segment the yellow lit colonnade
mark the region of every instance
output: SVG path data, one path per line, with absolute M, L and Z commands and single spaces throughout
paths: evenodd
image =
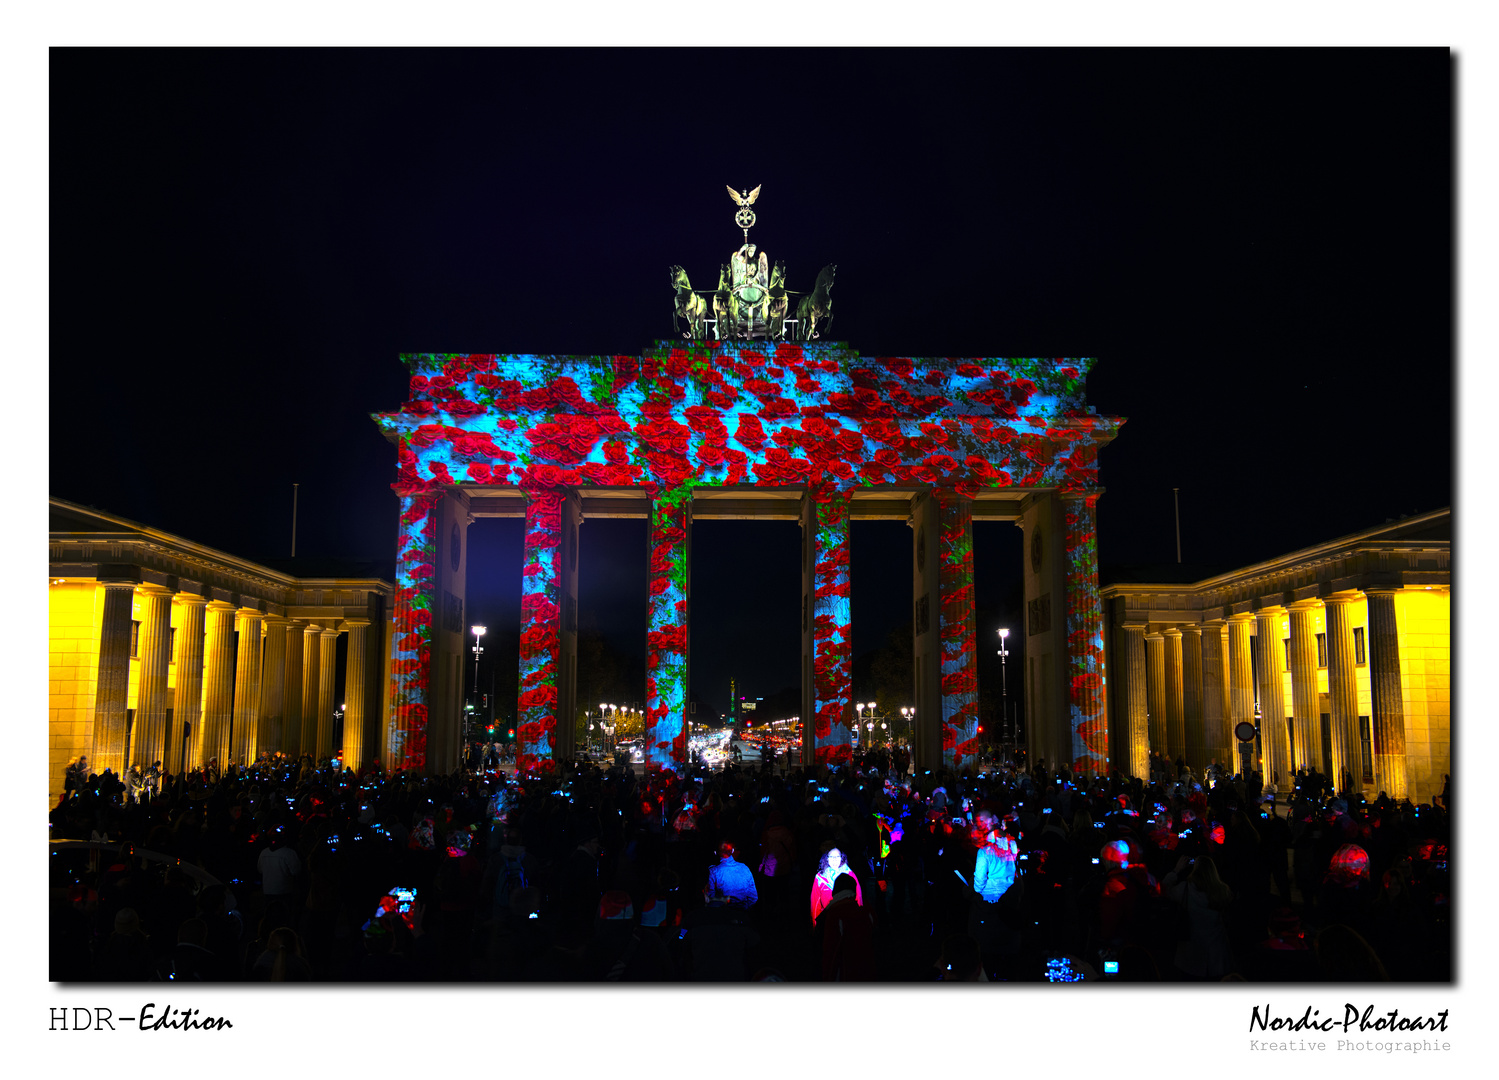
M 49 501 L 49 793 L 54 802 L 61 795 L 66 764 L 86 754 L 93 772 L 161 762 L 168 773 L 205 764 L 248 763 L 264 752 L 341 757 L 351 767 L 379 757 L 393 585 L 377 577 L 348 574 L 299 578 L 109 514 L 54 498 Z M 339 637 L 347 637 L 344 685 L 335 685 Z M 343 707 L 341 732 L 334 716 Z
M 1145 777 L 1151 751 L 1182 759 L 1198 773 L 1214 759 L 1235 771 L 1256 768 L 1284 795 L 1296 770 L 1306 765 L 1331 777 L 1338 792 L 1360 791 L 1425 802 L 1440 794 L 1451 765 L 1450 589 L 1451 513 L 1445 509 L 1403 519 L 1191 584 L 1111 582 L 1100 588 L 1106 611 L 1112 755 L 1124 771 Z M 1256 738 L 1241 744 L 1234 734 L 1240 723 L 1258 727 Z

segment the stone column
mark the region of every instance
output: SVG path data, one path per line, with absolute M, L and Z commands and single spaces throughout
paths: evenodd
M 1255 724 L 1255 689 L 1251 646 L 1252 614 L 1233 615 L 1228 622 L 1228 663 L 1227 682 L 1228 704 L 1228 725 L 1231 732 L 1241 723 Z M 1232 772 L 1241 771 L 1237 750 L 1239 743 L 1235 736 L 1231 745 L 1235 748 L 1232 764 Z
M 1265 784 L 1275 783 L 1279 797 L 1285 797 L 1292 789 L 1291 753 L 1285 720 L 1282 659 L 1279 633 L 1285 609 L 1279 606 L 1260 610 L 1256 616 L 1258 644 L 1256 676 L 1261 713 L 1261 740 L 1264 762 L 1262 769 Z
M 233 715 L 235 606 L 222 601 L 214 601 L 207 604 L 203 715 L 200 731 L 194 734 L 192 741 L 195 748 L 194 761 L 195 765 L 206 765 L 210 759 L 217 759 L 221 770 L 228 763 L 230 753 L 229 738 Z
M 108 768 L 120 776 L 125 768 L 131 624 L 133 612 L 134 583 L 107 580 L 102 583 L 104 595 L 93 728 L 89 758 L 90 771 L 101 774 Z
M 1203 756 L 1205 762 L 1216 761 L 1231 773 L 1239 771 L 1234 751 L 1235 741 L 1230 718 L 1226 637 L 1226 623 L 1220 620 L 1209 620 L 1202 625 L 1201 640 Z
M 1150 743 L 1145 624 L 1125 624 L 1123 628 L 1126 638 L 1127 690 L 1128 698 L 1127 735 L 1128 758 L 1122 764 L 1129 775 L 1148 780 Z
M 428 706 L 431 696 L 433 613 L 436 609 L 436 527 L 441 493 L 422 487 L 397 487 L 400 503 L 391 663 L 391 712 L 389 736 L 383 760 L 388 771 L 426 769 Z M 311 702 L 304 696 L 302 723 L 304 748 L 315 742 L 315 694 Z M 316 672 L 308 673 L 304 657 L 304 678 L 316 683 Z M 400 449 L 403 457 L 412 454 L 404 440 Z M 523 627 L 527 617 L 523 606 Z
M 263 647 L 262 614 L 256 609 L 241 609 L 238 613 L 239 634 L 234 695 L 231 761 L 240 764 L 252 763 L 258 752 L 257 745 Z
M 317 743 L 314 757 L 317 762 L 334 755 L 334 714 L 336 707 L 336 648 L 340 630 L 331 624 L 320 633 L 319 682 L 316 721 Z
M 1293 712 L 1292 739 L 1293 767 L 1320 767 L 1320 714 L 1317 675 L 1318 671 L 1314 625 L 1314 618 L 1320 607 L 1320 601 L 1297 601 L 1290 606 L 1290 663 L 1292 678 L 1292 702 Z
M 286 643 L 289 620 L 279 616 L 268 616 L 265 621 L 265 627 L 259 729 L 256 741 L 258 752 L 276 753 L 284 748 L 287 650 Z
M 367 629 L 371 622 L 366 619 L 347 619 L 343 625 L 348 634 L 345 687 L 343 703 L 345 707 L 342 746 L 342 756 L 346 766 L 359 770 L 373 758 L 375 745 L 368 723 L 370 717 L 366 705 L 368 674 Z
M 942 738 L 944 767 L 957 771 L 976 762 L 980 747 L 972 538 L 972 502 L 949 490 L 939 489 L 936 495 L 939 521 L 938 572 L 940 597 L 939 628 L 942 681 Z M 844 692 L 848 699 L 852 694 L 850 643 L 851 631 L 844 629 L 844 648 L 848 678 Z M 848 529 L 844 525 L 844 578 L 847 582 Z M 1099 733 L 1106 747 L 1107 728 Z M 848 501 L 845 494 L 843 506 L 846 520 Z
M 806 599 L 809 608 L 805 639 L 810 670 L 810 717 L 803 720 L 810 737 L 813 764 L 843 764 L 852 759 L 851 611 L 849 493 L 825 484 L 814 487 L 803 499 L 802 530 L 804 540 Z
M 128 763 L 138 764 L 144 773 L 154 762 L 165 761 L 167 742 L 166 722 L 168 670 L 170 655 L 172 591 L 149 583 L 138 588 L 142 615 L 138 651 L 140 665 L 137 688 L 137 707 Z
M 1373 713 L 1372 732 L 1376 787 L 1397 801 L 1407 796 L 1403 700 L 1394 588 L 1366 589 L 1369 638 L 1369 673 Z
M 690 488 L 662 491 L 651 505 L 648 538 L 648 619 L 646 709 L 644 725 L 645 767 L 649 772 L 678 767 L 686 761 L 688 734 L 686 724 L 688 682 L 690 607 Z
M 1150 751 L 1164 754 L 1168 751 L 1167 723 L 1165 651 L 1165 640 L 1164 635 L 1147 633 L 1144 637 L 1147 663 L 1147 688 L 1149 747 Z
M 1325 600 L 1328 664 L 1332 733 L 1332 779 L 1339 794 L 1361 792 L 1363 788 L 1361 742 L 1358 721 L 1358 698 L 1354 644 L 1349 609 L 1358 598 L 1356 594 L 1337 594 Z
M 1178 627 L 1164 630 L 1164 686 L 1165 696 L 1167 753 L 1173 764 L 1179 757 L 1184 758 L 1186 749 L 1184 717 L 1184 692 L 1182 634 Z
M 206 597 L 181 592 L 177 597 L 179 620 L 176 637 L 176 679 L 173 730 L 168 732 L 167 758 L 163 768 L 169 773 L 178 773 L 192 766 L 191 747 L 199 738 L 203 709 L 204 661 Z M 184 742 L 183 731 L 188 732 L 188 740 Z
M 517 771 L 523 773 L 553 770 L 556 765 L 553 755 L 558 718 L 561 647 L 561 557 L 564 492 L 550 488 L 526 492 L 517 719 Z M 649 688 L 652 659 L 659 659 L 659 653 L 647 659 Z M 647 761 L 650 761 L 649 725 L 647 729 Z M 653 595 L 647 602 L 654 614 Z M 666 762 L 656 758 L 656 768 Z
M 280 751 L 294 758 L 299 755 L 301 747 L 304 635 L 306 625 L 297 619 L 289 622 L 284 635 L 284 674 L 283 721 Z
M 317 757 L 320 680 L 320 636 L 324 627 L 319 623 L 310 623 L 304 628 L 302 644 L 301 730 L 297 753 L 302 756 Z
M 1096 527 L 1097 493 L 1070 493 L 1062 495 L 1065 531 L 1067 618 L 1065 643 L 1069 677 L 1071 770 L 1075 773 L 1107 775 L 1109 768 L 1107 749 L 1108 729 L 1105 660 L 1103 644 L 1104 614 L 1098 587 L 1098 561 Z
M 1198 625 L 1181 628 L 1183 696 L 1183 721 L 1185 754 L 1187 762 L 1200 775 L 1208 763 L 1205 744 L 1203 708 L 1203 631 Z

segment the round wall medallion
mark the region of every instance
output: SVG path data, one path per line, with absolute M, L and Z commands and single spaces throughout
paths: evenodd
M 450 537 L 450 559 L 451 569 L 456 572 L 459 568 L 461 556 L 461 533 L 456 522 L 452 525 Z

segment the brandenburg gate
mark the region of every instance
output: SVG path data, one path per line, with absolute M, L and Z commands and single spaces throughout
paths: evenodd
M 962 768 L 979 747 L 972 538 L 974 520 L 1009 520 L 1024 529 L 1029 751 L 1083 773 L 1107 772 L 1109 744 L 1095 526 L 1099 453 L 1123 420 L 1098 415 L 1083 399 L 1090 359 L 865 358 L 844 343 L 816 340 L 829 317 L 830 266 L 792 318 L 783 273 L 747 242 L 722 271 L 710 305 L 672 268 L 689 334 L 631 357 L 422 353 L 402 356 L 411 373 L 409 401 L 373 418 L 398 449 L 400 521 L 385 756 L 388 767 L 446 771 L 461 755 L 467 526 L 479 517 L 525 518 L 517 735 L 520 771 L 547 771 L 572 756 L 577 674 L 577 587 L 583 525 L 591 517 L 648 519 L 647 769 L 679 768 L 687 761 L 692 522 L 704 519 L 782 518 L 801 522 L 803 763 L 841 763 L 852 755 L 850 521 L 900 519 L 912 527 L 917 768 Z M 747 241 L 746 200 L 734 192 Z

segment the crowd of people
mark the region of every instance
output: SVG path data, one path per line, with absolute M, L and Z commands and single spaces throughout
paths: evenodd
M 51 977 L 57 981 L 949 981 L 1450 981 L 1449 792 L 1429 806 L 1332 793 L 1309 773 L 1278 803 L 1259 779 L 1154 760 L 1149 778 L 1074 778 L 1043 763 L 915 773 L 906 762 L 874 750 L 839 768 L 726 767 L 640 773 L 626 763 L 565 765 L 551 773 L 516 778 L 484 761 L 447 776 L 404 775 L 276 756 L 249 767 L 154 776 L 149 783 L 75 769 L 50 825 L 52 844 Z

